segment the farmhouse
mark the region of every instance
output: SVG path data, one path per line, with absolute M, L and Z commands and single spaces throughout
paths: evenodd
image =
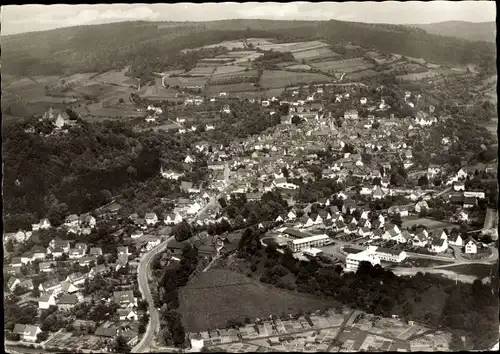
M 478 243 L 473 238 L 469 236 L 465 243 L 465 253 L 468 254 L 476 254 L 477 252 L 477 245 Z
M 42 332 L 40 328 L 38 326 L 21 324 L 16 324 L 14 328 L 13 333 L 18 334 L 21 338 L 23 341 L 34 342 L 37 340 L 37 335 Z

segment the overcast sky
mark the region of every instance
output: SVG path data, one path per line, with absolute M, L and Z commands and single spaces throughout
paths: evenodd
M 420 24 L 454 20 L 476 22 L 496 21 L 496 6 L 494 1 L 465 1 L 399 2 L 388 1 L 384 2 L 310 3 L 305 2 L 283 3 L 219 3 L 197 4 L 182 3 L 174 4 L 124 4 L 102 5 L 14 5 L 2 6 L 1 17 L 1 34 L 10 34 L 51 29 L 70 26 L 136 20 L 159 21 L 203 21 L 242 18 L 289 20 L 328 20 L 333 19 L 347 21 L 402 24 Z

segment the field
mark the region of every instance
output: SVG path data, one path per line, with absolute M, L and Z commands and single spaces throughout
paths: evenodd
M 432 78 L 439 75 L 439 73 L 430 71 L 425 72 L 409 74 L 396 76 L 396 79 L 406 81 L 416 81 L 429 78 Z
M 261 78 L 260 83 L 261 87 L 266 88 L 275 88 L 284 87 L 290 85 L 296 85 L 300 83 L 307 84 L 314 82 L 325 82 L 332 81 L 332 78 L 322 74 L 312 73 L 295 73 L 277 70 L 264 70 L 263 74 Z
M 369 70 L 364 70 L 357 72 L 347 74 L 346 77 L 348 79 L 354 80 L 358 80 L 362 78 L 376 76 L 378 73 L 376 71 L 368 69 Z
M 246 40 L 248 45 L 252 44 L 255 47 L 267 45 L 271 45 L 273 44 L 272 40 L 274 40 L 271 38 L 249 38 Z
M 180 291 L 180 310 L 186 332 L 194 332 L 217 328 L 224 328 L 229 320 L 244 320 L 247 316 L 253 320 L 257 317 L 263 318 L 273 314 L 278 316 L 282 313 L 297 313 L 301 311 L 316 310 L 326 308 L 332 304 L 310 297 L 297 294 L 267 286 L 242 274 L 222 269 L 212 269 L 206 272 L 202 273 Z
M 170 88 L 164 88 L 161 83 L 162 79 L 157 77 L 155 80 L 155 85 L 142 87 L 138 94 L 142 97 L 153 100 L 173 100 L 178 101 L 183 100 L 182 96 L 179 92 L 174 89 Z
M 414 225 L 420 225 L 424 226 L 428 229 L 431 229 L 447 227 L 453 226 L 453 224 L 438 221 L 430 219 L 424 218 L 403 218 L 402 228 L 409 228 L 413 226 Z
M 494 266 L 493 265 L 476 263 L 474 264 L 463 264 L 446 267 L 440 268 L 444 270 L 449 270 L 455 272 L 459 274 L 474 276 L 478 278 L 482 278 L 490 276 Z
M 243 72 L 245 71 L 246 67 L 240 66 L 218 66 L 215 70 L 213 74 L 215 76 L 219 75 L 232 74 L 236 73 Z
M 349 73 L 362 70 L 368 69 L 374 66 L 369 63 L 362 58 L 353 58 L 351 59 L 347 59 L 332 61 L 332 60 L 314 63 L 310 64 L 315 68 L 322 71 L 328 71 L 333 70 L 338 72 Z
M 230 50 L 231 50 L 234 48 L 245 48 L 244 44 L 242 40 L 236 40 L 232 41 L 224 41 L 219 43 L 206 46 L 202 47 L 204 48 L 208 48 L 225 47 Z
M 203 87 L 205 84 L 207 79 L 204 77 L 165 77 L 164 81 L 165 85 L 176 86 L 185 87 L 196 86 Z
M 136 85 L 140 82 L 136 79 L 125 76 L 125 75 L 130 68 L 126 67 L 120 71 L 109 71 L 99 75 L 94 78 L 95 82 L 96 81 L 113 85 L 124 86 L 128 87 L 132 85 Z
M 284 69 L 289 70 L 310 70 L 312 69 L 311 66 L 304 64 L 297 64 L 289 66 L 288 66 Z
M 453 262 L 451 261 L 445 261 L 426 258 L 407 258 L 402 262 L 398 264 L 397 265 L 397 266 L 402 267 L 431 267 L 444 265 L 449 264 L 453 264 Z
M 243 83 L 216 85 L 211 84 L 206 86 L 205 92 L 209 95 L 219 94 L 221 92 L 232 93 L 243 92 L 254 91 L 258 91 L 258 88 L 254 87 L 252 83 L 245 82 Z
M 307 42 L 296 42 L 288 43 L 274 44 L 260 45 L 256 47 L 266 51 L 271 50 L 282 52 L 292 52 L 292 53 L 309 50 L 317 49 L 321 48 L 328 47 L 328 45 L 322 42 L 318 41 L 311 41 Z
M 217 67 L 211 66 L 206 66 L 198 67 L 199 66 L 195 67 L 187 73 L 188 75 L 197 76 L 209 76 L 213 73 L 216 68 Z
M 319 48 L 310 50 L 300 51 L 294 52 L 293 55 L 296 60 L 311 60 L 322 57 L 334 57 L 339 55 L 326 47 L 321 47 Z

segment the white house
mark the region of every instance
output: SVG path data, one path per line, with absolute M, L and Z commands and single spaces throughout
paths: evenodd
M 136 321 L 138 320 L 138 316 L 136 312 L 131 309 L 117 309 L 117 313 L 119 316 L 119 320 L 122 321 Z
M 441 253 L 447 250 L 448 246 L 448 242 L 447 239 L 443 238 L 437 238 L 437 237 L 433 239 L 431 243 L 430 248 L 432 252 Z
M 367 103 L 367 99 L 366 97 L 362 97 L 360 100 L 360 104 L 363 105 L 365 105 Z
M 157 221 L 158 223 L 158 218 L 156 214 L 157 213 L 146 213 L 145 218 L 146 224 L 149 225 L 156 225 Z
M 206 124 L 205 129 L 207 131 L 213 130 L 215 129 L 214 125 L 210 124 Z
M 36 342 L 37 338 L 37 335 L 42 332 L 40 328 L 40 327 L 33 325 L 20 324 L 16 324 L 14 328 L 13 333 L 20 335 L 21 339 L 24 341 L 32 342 Z
M 463 246 L 463 240 L 460 234 L 455 237 L 451 238 L 448 240 L 449 244 L 461 247 Z
M 471 237 L 469 236 L 465 243 L 465 253 L 468 254 L 476 254 L 477 252 L 477 241 L 476 241 Z
M 184 160 L 185 163 L 191 163 L 195 161 L 195 159 L 189 155 L 188 154 Z
M 40 297 L 38 301 L 38 308 L 41 309 L 47 309 L 51 306 L 55 306 L 56 305 L 55 296 L 52 294 L 45 294 Z

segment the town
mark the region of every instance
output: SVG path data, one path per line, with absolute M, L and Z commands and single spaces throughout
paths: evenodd
M 498 341 L 498 319 L 492 311 L 498 297 L 498 240 L 497 139 L 488 129 L 496 118 L 496 100 L 491 104 L 484 78 L 472 68 L 461 69 L 347 43 L 329 45 L 319 40 L 298 42 L 248 37 L 180 51 L 194 61 L 189 71 L 174 69 L 156 72 L 150 82 L 128 76 L 133 67 L 81 79 L 44 88 L 48 91 L 87 89 L 104 80 L 118 80 L 124 91 L 104 97 L 108 106 L 85 99 L 52 105 L 9 129 L 5 160 L 46 158 L 52 167 L 28 172 L 20 161 L 15 172 L 8 170 L 7 206 L 25 203 L 14 211 L 5 208 L 4 254 L 4 305 L 6 348 L 21 353 L 22 346 L 47 351 L 81 352 L 210 351 L 245 352 L 268 351 L 411 351 L 490 350 Z M 477 92 L 464 111 L 448 102 L 465 82 Z M 43 197 L 25 193 L 33 188 L 49 191 L 49 183 L 59 183 L 68 196 L 64 201 L 52 191 Z M 60 182 L 56 174 L 68 168 L 77 171 Z M 113 110 L 127 122 L 103 120 Z M 20 157 L 24 139 L 36 147 Z M 62 149 L 73 155 L 57 156 Z

